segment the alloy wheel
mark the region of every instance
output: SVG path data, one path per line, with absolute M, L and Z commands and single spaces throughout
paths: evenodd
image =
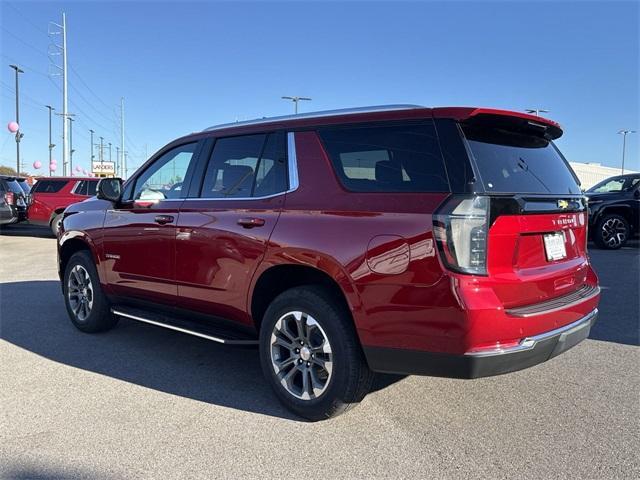
M 627 228 L 621 220 L 617 218 L 610 218 L 603 223 L 601 227 L 602 238 L 604 243 L 609 247 L 615 248 L 621 245 L 625 242 L 627 234 Z
M 290 311 L 281 316 L 275 324 L 271 335 L 270 346 L 270 352 L 272 367 L 281 385 L 288 393 L 301 400 L 311 400 L 320 397 L 326 390 L 331 379 L 333 367 L 333 354 L 328 337 L 318 322 L 310 315 L 301 311 Z
M 69 275 L 67 287 L 67 293 L 69 304 L 73 313 L 78 321 L 82 322 L 86 321 L 90 314 L 93 306 L 94 292 L 90 276 L 86 269 L 81 265 L 74 266 Z

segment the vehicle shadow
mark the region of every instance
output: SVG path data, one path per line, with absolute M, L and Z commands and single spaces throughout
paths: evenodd
M 48 238 L 52 239 L 55 238 L 50 228 L 45 226 L 33 225 L 26 223 L 18 223 L 20 224 L 4 225 L 0 226 L 0 236 L 25 237 L 31 237 Z
M 212 404 L 298 421 L 303 421 L 283 407 L 263 379 L 257 349 L 232 347 L 214 344 L 210 341 L 123 319 L 114 330 L 99 334 L 85 334 L 77 330 L 68 319 L 58 281 L 25 281 L 0 284 L 0 339 L 54 361 L 160 391 Z M 404 377 L 391 375 L 379 375 L 373 390 L 385 388 Z M 28 306 L 17 299 L 29 299 Z
M 640 346 L 640 293 L 638 283 L 640 276 L 640 254 L 637 241 L 631 241 L 627 247 L 619 250 L 602 250 L 594 248 L 588 250 L 602 290 L 599 307 L 599 317 L 597 322 L 591 329 L 590 339 L 630 345 Z

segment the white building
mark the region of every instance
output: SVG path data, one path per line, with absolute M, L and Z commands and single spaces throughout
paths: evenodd
M 569 162 L 574 171 L 581 182 L 581 187 L 584 191 L 604 179 L 621 174 L 621 168 L 616 168 L 604 166 L 598 163 L 589 163 Z M 624 173 L 638 173 L 636 172 L 625 168 Z

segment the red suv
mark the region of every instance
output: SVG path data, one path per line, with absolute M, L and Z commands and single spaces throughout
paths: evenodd
M 60 219 L 65 208 L 74 203 L 79 202 L 96 194 L 96 189 L 99 179 L 95 178 L 69 177 L 43 177 L 37 179 L 31 192 L 32 200 L 28 210 L 28 216 L 29 222 L 38 225 L 50 226 L 54 235 L 57 235 Z
M 511 372 L 541 363 L 569 349 L 587 337 L 596 318 L 600 289 L 587 255 L 587 210 L 576 177 L 552 141 L 563 133 L 557 122 L 520 113 L 480 108 L 427 108 L 415 106 L 389 106 L 315 113 L 222 125 L 181 138 L 161 149 L 123 185 L 119 179 L 102 179 L 95 199 L 73 205 L 65 211 L 58 243 L 60 277 L 68 314 L 77 328 L 88 333 L 110 329 L 122 317 L 190 334 L 225 344 L 258 344 L 264 376 L 282 402 L 297 414 L 316 421 L 337 414 L 366 395 L 375 371 L 472 378 Z

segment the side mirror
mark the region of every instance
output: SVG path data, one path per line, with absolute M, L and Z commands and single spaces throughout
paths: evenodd
M 97 198 L 109 201 L 115 203 L 119 202 L 122 194 L 122 187 L 123 181 L 119 178 L 102 178 L 99 182 L 97 188 Z

